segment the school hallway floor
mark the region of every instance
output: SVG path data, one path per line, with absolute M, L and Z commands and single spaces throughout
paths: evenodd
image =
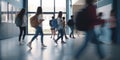
M 44 35 L 44 42 L 47 47 L 45 48 L 41 48 L 40 40 L 40 36 L 38 36 L 38 40 L 34 40 L 32 44 L 32 48 L 33 46 L 32 50 L 29 50 L 29 47 L 27 45 L 28 42 L 30 41 L 33 36 L 34 35 L 27 35 L 23 44 L 21 45 L 18 44 L 18 37 L 15 37 L 3 40 L 0 40 L 0 60 L 73 60 L 71 59 L 74 54 L 75 52 L 76 54 L 77 49 L 81 46 L 84 40 L 83 41 L 84 35 L 76 36 L 76 39 L 70 38 L 66 40 L 67 39 L 63 39 L 68 43 L 64 44 L 61 44 L 60 40 L 58 41 L 58 45 L 56 45 L 52 39 L 51 40 L 50 35 Z M 120 45 L 108 44 L 104 43 L 106 44 L 102 44 L 103 50 L 106 56 L 107 57 L 109 57 L 105 60 L 120 60 Z M 80 58 L 80 59 L 77 60 L 99 60 L 98 57 L 97 52 L 96 54 L 95 44 L 93 44 L 89 42 L 88 46 L 87 47 Z

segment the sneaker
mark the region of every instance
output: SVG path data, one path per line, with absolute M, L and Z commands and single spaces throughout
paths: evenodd
M 55 43 L 58 44 L 57 41 L 58 40 L 54 40 Z
M 63 43 L 63 44 L 67 42 L 62 41 L 61 43 Z
M 68 37 L 66 37 L 64 38 L 68 39 Z
M 30 49 L 32 49 L 30 41 L 27 45 Z
M 38 38 L 35 39 L 38 40 Z
M 72 38 L 75 39 L 75 37 Z
M 40 45 L 43 47 L 48 47 L 46 45 L 42 44 Z
M 68 36 L 71 38 L 71 35 Z
M 19 42 L 19 45 L 22 45 L 22 42 Z

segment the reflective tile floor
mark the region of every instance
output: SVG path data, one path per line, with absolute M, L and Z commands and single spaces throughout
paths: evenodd
M 78 49 L 83 43 L 84 42 L 83 37 L 84 37 L 83 35 L 77 36 L 76 35 L 76 39 L 71 38 L 67 39 L 64 39 L 65 42 L 66 40 L 66 44 L 61 44 L 61 42 L 59 39 L 58 44 L 57 46 L 54 42 L 55 41 L 51 39 L 49 35 L 44 35 L 44 42 L 47 47 L 45 48 L 41 48 L 40 40 L 40 36 L 39 35 L 38 40 L 34 40 L 32 44 L 32 50 L 30 50 L 28 46 L 27 45 L 27 44 L 31 39 L 33 35 L 28 35 L 27 37 L 26 35 L 25 41 L 21 44 L 23 45 L 19 45 L 18 41 L 18 37 L 11 38 L 3 40 L 0 40 L 0 60 L 73 60 L 72 58 L 75 53 L 77 53 Z M 107 44 L 105 43 L 106 44 L 102 44 L 103 49 L 102 49 L 106 57 L 107 58 L 103 60 L 120 60 L 120 45 Z M 95 44 L 89 43 L 88 44 L 88 45 L 86 49 L 85 49 L 83 53 L 78 60 L 99 60 L 98 54 L 96 53 Z

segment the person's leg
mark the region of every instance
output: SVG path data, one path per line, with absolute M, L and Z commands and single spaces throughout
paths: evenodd
M 65 28 L 64 29 L 64 34 L 66 39 L 68 39 Z
M 90 30 L 86 31 L 86 33 L 85 40 L 83 44 L 78 50 L 78 52 L 76 52 L 75 58 L 79 58 L 79 57 L 83 52 L 87 46 L 89 41 L 91 40 L 91 38 L 92 34 L 90 33 L 92 33 L 91 30 Z
M 104 58 L 104 54 L 102 50 L 102 46 L 100 44 L 97 36 L 94 30 L 93 29 L 92 34 L 93 32 L 92 39 L 96 41 L 96 46 L 95 44 L 96 48 L 96 49 L 100 59 L 103 59 Z
M 71 29 L 72 32 L 71 33 L 72 37 L 75 38 L 74 35 L 74 26 L 72 26 Z
M 42 27 L 40 27 L 40 31 L 41 39 L 41 45 L 44 45 L 43 38 L 44 34 L 43 33 Z
M 24 35 L 23 33 L 23 38 L 22 39 L 24 40 L 26 33 L 26 27 L 23 27 Z
M 22 27 L 19 27 L 20 34 L 19 35 L 19 42 L 21 42 L 22 31 Z
M 104 59 L 105 55 L 104 56 L 104 51 L 102 50 L 102 46 L 99 44 L 96 45 L 97 52 L 99 56 L 100 59 Z
M 61 35 L 62 31 L 61 28 L 59 31 L 58 29 L 58 36 L 56 40 L 55 41 L 56 45 L 57 43 L 57 41 L 63 36 Z
M 70 29 L 71 31 L 69 36 L 71 39 L 72 31 L 72 27 L 70 25 Z
M 61 29 L 61 43 L 67 43 L 63 41 L 63 37 L 65 34 L 65 33 L 64 29 Z
M 40 29 L 38 27 L 37 29 L 34 36 L 31 41 L 31 42 L 39 35 Z
M 52 33 L 53 35 L 52 29 L 51 27 L 50 31 L 51 29 L 51 37 L 49 38 L 52 38 Z
M 44 47 L 48 47 L 44 45 L 43 38 L 44 34 L 43 33 L 42 27 L 39 27 L 39 32 L 41 36 L 41 46 Z
M 58 29 L 57 39 L 60 35 L 60 33 Z
M 54 28 L 53 33 L 53 40 L 55 40 L 55 38 L 56 32 Z
M 51 28 L 51 33 L 52 31 L 51 38 L 55 38 L 53 37 L 54 35 L 54 28 Z
M 28 45 L 30 48 L 31 49 L 32 49 L 31 45 L 33 40 L 39 35 L 40 29 L 39 27 L 36 27 L 36 31 L 34 36 L 28 44 Z

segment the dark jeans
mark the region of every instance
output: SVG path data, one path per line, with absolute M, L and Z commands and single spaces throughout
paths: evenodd
M 37 37 L 40 33 L 41 37 L 41 42 L 43 45 L 43 32 L 42 27 L 38 27 L 40 26 L 36 27 L 36 31 L 34 37 L 33 36 L 32 41 L 36 38 L 37 38 Z
M 70 26 L 71 31 L 70 36 L 73 35 L 74 36 L 73 32 L 74 34 L 74 26 Z
M 64 29 L 59 29 L 58 32 L 58 36 L 56 40 L 58 41 L 61 37 L 61 41 L 63 41 L 64 31 Z
M 23 36 L 22 40 L 23 39 L 24 40 L 26 33 L 26 27 L 19 27 L 20 32 L 19 37 L 19 43 L 21 40 L 22 34 Z M 24 35 L 23 33 L 24 31 Z

